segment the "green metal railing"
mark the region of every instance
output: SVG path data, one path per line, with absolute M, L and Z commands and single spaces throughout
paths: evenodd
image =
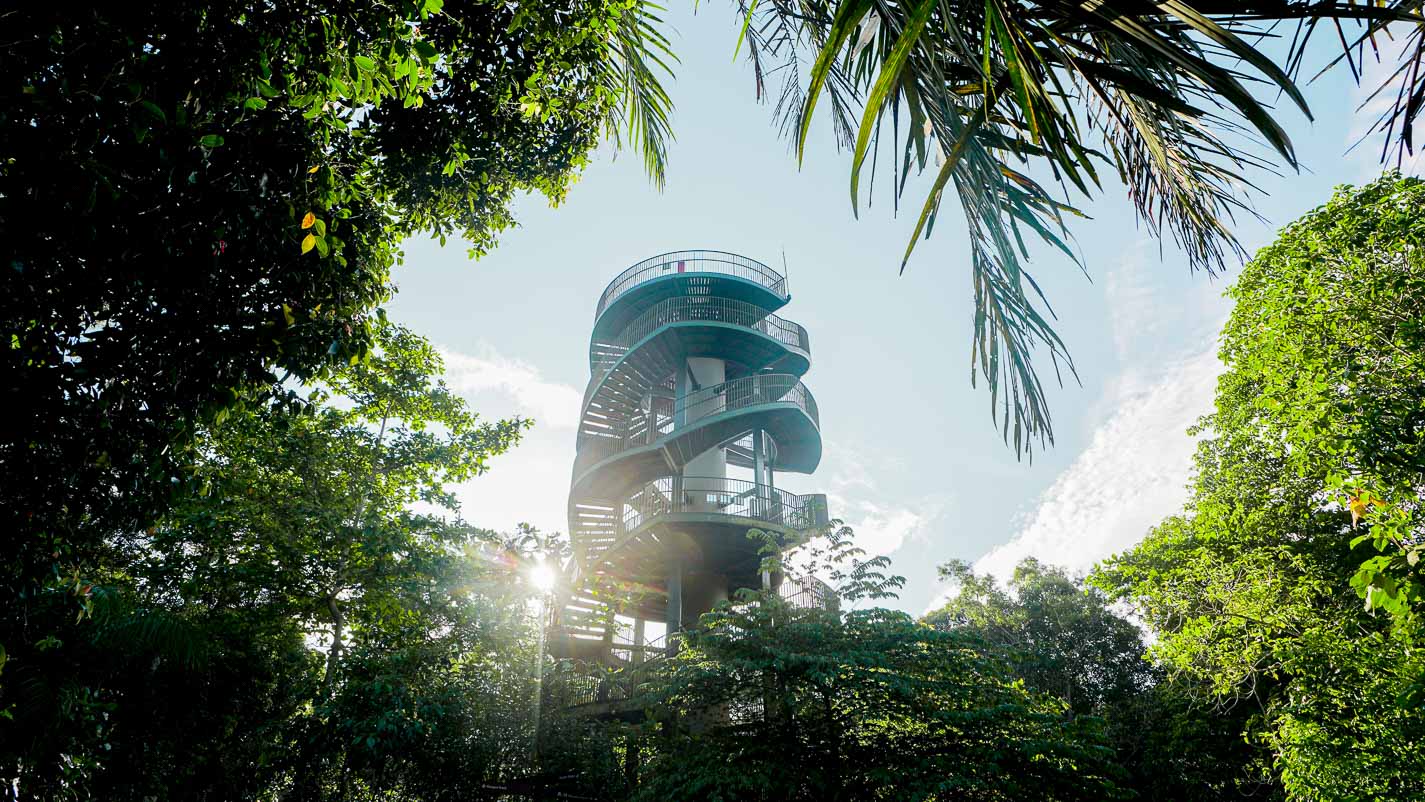
M 636 706 L 647 689 L 647 685 L 662 668 L 670 654 L 666 635 L 641 645 L 613 641 L 610 647 L 610 654 L 618 664 L 612 665 L 579 661 L 567 665 L 565 669 L 547 678 L 545 685 L 545 703 L 553 709 L 572 709 L 584 706 L 607 705 L 626 708 Z M 809 609 L 835 609 L 835 593 L 829 586 L 814 577 L 787 573 L 777 590 L 778 595 L 794 607 Z M 728 710 L 731 720 L 747 719 L 754 720 L 760 716 L 761 709 Z
M 629 664 L 636 664 L 666 657 L 669 651 L 667 634 L 637 645 L 626 639 L 620 639 L 616 637 L 610 648 L 610 654 L 616 659 Z
M 813 396 L 797 376 L 790 374 L 753 374 L 699 390 L 674 400 L 670 406 L 666 399 L 650 398 L 648 408 L 637 413 L 621 427 L 597 434 L 581 431 L 578 440 L 574 472 L 577 477 L 594 464 L 629 449 L 653 443 L 661 437 L 673 433 L 678 426 L 694 423 L 699 419 L 713 415 L 774 402 L 789 403 L 804 411 L 816 426 L 820 427 L 819 412 Z
M 657 278 L 678 273 L 711 273 L 736 277 L 751 281 L 766 288 L 785 300 L 789 297 L 786 277 L 762 263 L 736 254 L 707 250 L 690 250 L 666 253 L 646 259 L 628 268 L 612 280 L 601 295 L 596 309 L 595 320 L 599 318 L 613 301 L 641 283 Z
M 660 657 L 616 668 L 598 664 L 575 663 L 563 671 L 550 676 L 544 685 L 545 705 L 553 709 L 568 709 L 591 705 L 627 703 L 638 698 L 643 687 L 661 667 L 664 658 Z
M 651 523 L 664 515 L 683 513 L 705 513 L 754 519 L 785 528 L 804 529 L 815 525 L 823 520 L 825 496 L 819 494 L 797 495 L 764 484 L 718 477 L 695 477 L 669 476 L 648 483 L 625 499 L 621 530 L 626 534 Z
M 778 595 L 794 607 L 806 609 L 828 609 L 834 607 L 836 600 L 835 592 L 830 586 L 813 576 L 786 573 L 778 589 Z
M 804 354 L 809 354 L 809 338 L 805 328 L 766 311 L 752 304 L 727 298 L 701 296 L 669 298 L 656 304 L 632 320 L 614 337 L 591 344 L 590 363 L 593 379 L 591 386 L 597 385 L 610 368 L 639 341 L 663 326 L 675 323 L 699 321 L 730 324 L 759 331 Z

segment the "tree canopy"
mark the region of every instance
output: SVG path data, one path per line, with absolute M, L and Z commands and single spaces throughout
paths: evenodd
M 706 615 L 649 693 L 665 720 L 659 723 L 662 739 L 641 776 L 634 799 L 847 800 L 871 799 L 1098 800 L 1124 797 L 1119 771 L 1095 721 L 1062 716 L 1063 702 L 1055 696 L 1035 693 L 1013 678 L 1000 656 L 983 649 L 975 636 L 928 627 L 905 613 L 878 608 L 795 607 L 770 591 L 755 591 Z M 844 605 L 893 592 L 900 578 L 885 575 L 886 558 L 863 560 L 848 528 L 832 526 L 810 570 L 821 564 L 841 578 L 836 589 Z
M 502 4 L 478 0 L 265 4 L 236 1 L 197 5 L 107 4 L 72 7 L 35 3 L 2 12 L 6 33 L 0 50 L 0 321 L 4 325 L 5 423 L 0 456 L 9 477 L 0 500 L 9 537 L 1 554 L 10 585 L 37 581 L 57 555 L 66 564 L 90 564 L 104 536 L 146 528 L 181 483 L 198 427 L 251 404 L 289 399 L 286 382 L 320 378 L 368 352 L 404 237 L 425 232 L 461 236 L 481 253 L 513 222 L 508 205 L 517 192 L 538 191 L 559 202 L 605 129 L 624 130 L 661 177 L 666 99 L 655 71 L 665 47 L 644 5 L 628 0 Z
M 1151 652 L 1170 672 L 1196 684 L 1204 698 L 1257 708 L 1248 734 L 1273 751 L 1275 766 L 1290 796 L 1299 799 L 1408 799 L 1425 793 L 1419 744 L 1425 730 L 1419 691 L 1425 672 L 1412 578 L 1391 579 L 1394 571 L 1413 572 L 1418 529 L 1396 528 L 1417 506 L 1421 484 L 1420 412 L 1425 406 L 1418 307 L 1421 274 L 1421 181 L 1390 175 L 1360 189 L 1342 189 L 1329 203 L 1289 227 L 1248 265 L 1232 293 L 1238 303 L 1224 331 L 1221 355 L 1228 368 L 1219 380 L 1215 411 L 1202 420 L 1190 501 L 1182 514 L 1163 521 L 1143 543 L 1103 566 L 1094 581 L 1134 606 L 1157 636 Z M 1386 553 L 1369 557 L 1373 537 Z
M 992 576 L 977 575 L 962 561 L 943 565 L 940 573 L 956 587 L 952 598 L 922 619 L 936 629 L 976 638 L 981 652 L 995 655 L 1029 690 L 1062 701 L 1066 716 L 1097 718 L 1122 776 L 1119 781 L 1135 799 L 1204 802 L 1228 798 L 1280 799 L 1281 787 L 1272 778 L 1266 750 L 1243 739 L 1250 708 L 1221 709 L 1193 696 L 1192 689 L 1172 680 L 1162 666 L 1144 659 L 1146 647 L 1139 627 L 1111 607 L 1106 594 L 1030 557 L 1017 566 L 1007 587 L 1001 587 Z
M 316 389 L 315 407 L 250 409 L 202 431 L 188 492 L 153 527 L 107 543 L 113 553 L 100 574 L 85 574 L 27 598 L 17 613 L 46 634 L 40 642 L 11 641 L 0 704 L 6 719 L 0 766 L 29 799 L 268 798 L 285 788 L 302 798 L 320 799 L 397 793 L 420 799 L 470 798 L 526 757 L 534 736 L 531 714 L 540 657 L 535 621 L 523 608 L 534 592 L 519 567 L 521 550 L 461 520 L 448 485 L 485 471 L 486 461 L 518 442 L 525 421 L 482 422 L 439 382 L 440 360 L 428 344 L 400 329 L 381 327 L 373 353 Z

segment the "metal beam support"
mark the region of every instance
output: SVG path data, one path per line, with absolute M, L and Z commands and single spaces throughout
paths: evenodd
M 767 460 L 765 445 L 765 436 L 762 430 L 758 428 L 753 430 L 752 435 L 751 448 L 753 456 L 753 470 L 756 495 L 760 504 L 765 508 L 770 499 L 770 494 L 766 488 Z
M 681 556 L 674 553 L 668 560 L 668 577 L 667 581 L 668 599 L 666 615 L 667 647 L 671 652 L 676 651 L 677 644 L 673 637 L 674 633 L 681 631 L 682 627 L 683 566 Z

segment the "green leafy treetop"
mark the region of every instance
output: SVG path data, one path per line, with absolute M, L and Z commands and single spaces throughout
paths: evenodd
M 110 3 L 75 7 L 35 2 L 5 11 L 0 60 L 0 368 L 5 377 L 0 462 L 8 479 L 0 493 L 5 539 L 0 558 L 8 587 L 24 590 L 51 569 L 97 564 L 105 536 L 145 529 L 181 484 L 198 427 L 253 404 L 291 399 L 286 382 L 320 378 L 369 351 L 404 238 L 422 232 L 464 236 L 478 254 L 513 222 L 508 204 L 522 190 L 561 200 L 603 130 L 623 126 L 660 176 L 667 98 L 653 71 L 667 43 L 650 28 L 649 8 L 630 0 L 507 3 L 455 0 L 258 3 L 226 0 L 199 4 Z
M 437 379 L 441 361 L 429 344 L 399 328 L 381 326 L 368 359 L 333 375 L 314 404 L 295 408 L 252 407 L 200 432 L 194 470 L 177 505 L 152 527 L 107 541 L 114 553 L 105 569 L 27 598 L 25 613 L 48 634 L 42 643 L 11 648 L 0 699 L 0 773 L 29 799 L 249 799 L 482 798 L 482 785 L 499 779 L 528 757 L 540 652 L 523 547 L 545 548 L 545 539 L 530 530 L 508 542 L 463 522 L 448 486 L 486 471 L 489 460 L 518 442 L 527 421 L 481 421 Z
M 1218 384 L 1215 411 L 1202 420 L 1190 500 L 1184 512 L 1161 523 L 1142 544 L 1103 565 L 1094 582 L 1135 607 L 1156 636 L 1153 652 L 1170 672 L 1199 686 L 1201 696 L 1258 710 L 1249 734 L 1271 749 L 1287 794 L 1299 799 L 1414 799 L 1425 795 L 1425 757 L 1413 746 L 1425 738 L 1425 671 L 1418 604 L 1419 507 L 1425 423 L 1425 342 L 1419 313 L 1425 301 L 1425 182 L 1391 174 L 1361 188 L 1340 190 L 1330 202 L 1288 227 L 1247 266 L 1231 294 L 1237 303 L 1223 333 L 1221 355 L 1227 367 Z
M 1225 711 L 1194 697 L 1190 690 L 1170 680 L 1163 668 L 1144 659 L 1145 648 L 1139 628 L 1111 607 L 1107 594 L 1029 557 L 1017 566 L 1007 587 L 1001 587 L 992 576 L 975 574 L 967 564 L 955 560 L 941 567 L 942 577 L 955 583 L 955 594 L 942 607 L 927 614 L 923 620 L 940 630 L 978 639 L 982 650 L 1000 660 L 1029 690 L 1064 701 L 1067 716 L 1089 716 L 1102 720 L 1106 739 L 1125 775 L 1121 782 L 1140 799 L 1208 802 L 1225 798 L 1278 799 L 1281 794 L 1269 771 L 1270 753 L 1241 737 L 1251 711 L 1246 705 Z
M 976 639 L 927 627 L 904 613 L 879 608 L 845 609 L 861 601 L 882 598 L 899 586 L 900 578 L 886 575 L 886 558 L 862 559 L 851 543 L 851 530 L 836 522 L 812 542 L 820 552 L 804 567 L 832 578 L 844 606 L 797 609 L 772 592 L 752 591 L 710 613 L 686 637 L 666 676 L 653 684 L 650 705 L 667 717 L 652 726 L 662 737 L 653 740 L 634 798 L 649 800 L 771 800 L 952 799 L 1097 800 L 1118 798 L 1117 772 L 1092 720 L 1067 720 L 1058 702 L 1029 692 L 997 658 L 978 649 Z
M 926 615 L 925 622 L 947 631 L 975 631 L 1003 655 L 1016 659 L 1018 671 L 1031 689 L 1061 698 L 1078 714 L 1101 714 L 1110 700 L 1131 698 L 1155 684 L 1155 671 L 1142 659 L 1143 647 L 1137 627 L 1109 610 L 1102 594 L 1082 588 L 1064 573 L 1030 558 L 1017 565 L 1007 593 L 989 576 L 976 576 L 966 563 L 953 562 L 941 567 L 941 576 L 958 586 L 958 593 L 941 608 Z

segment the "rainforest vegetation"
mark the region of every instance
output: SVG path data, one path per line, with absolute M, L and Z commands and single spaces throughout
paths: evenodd
M 664 179 L 674 57 L 654 5 L 636 0 L 217 3 L 0 8 L 0 287 L 5 418 L 0 436 L 0 774 L 5 798 L 55 800 L 1104 800 L 1409 800 L 1425 798 L 1425 537 L 1425 182 L 1395 173 L 1338 192 L 1254 254 L 1242 253 L 1230 225 L 1257 159 L 1296 165 L 1277 115 L 1310 112 L 1296 87 L 1300 47 L 1329 26 L 1353 75 L 1366 43 L 1389 26 L 1406 46 L 1378 133 L 1403 155 L 1425 93 L 1420 2 L 1087 3 L 757 2 L 738 5 L 757 88 L 779 81 L 777 110 L 801 158 L 811 124 L 833 125 L 851 155 L 851 201 L 860 203 L 863 168 L 930 175 L 912 245 L 954 207 L 972 234 L 973 370 L 989 385 L 1009 448 L 1052 445 L 1052 422 L 1036 365 L 1074 368 L 1024 260 L 1026 234 L 1074 256 L 1062 194 L 1029 178 L 1030 162 L 1085 202 L 1121 181 L 1146 224 L 1207 271 L 1247 257 L 1231 288 L 1214 409 L 1199 422 L 1188 505 L 1085 577 L 1028 559 L 1004 583 L 955 561 L 940 569 L 955 594 L 920 618 L 890 608 L 904 581 L 838 520 L 786 544 L 754 530 L 771 572 L 792 559 L 830 582 L 835 603 L 799 607 L 768 591 L 744 591 L 683 634 L 678 650 L 639 673 L 625 716 L 575 716 L 557 702 L 582 669 L 546 653 L 549 594 L 530 569 L 572 562 L 557 532 L 493 532 L 455 501 L 454 485 L 477 480 L 537 422 L 484 419 L 443 382 L 440 352 L 384 309 L 409 236 L 462 240 L 475 256 L 494 248 L 520 192 L 561 200 L 601 140 L 637 151 L 656 185 Z M 1223 139 L 1227 130 L 1253 133 L 1271 156 L 1247 155 Z M 1275 25 L 1298 32 L 1285 54 L 1257 47 Z M 1290 101 L 1269 109 L 1255 81 Z

